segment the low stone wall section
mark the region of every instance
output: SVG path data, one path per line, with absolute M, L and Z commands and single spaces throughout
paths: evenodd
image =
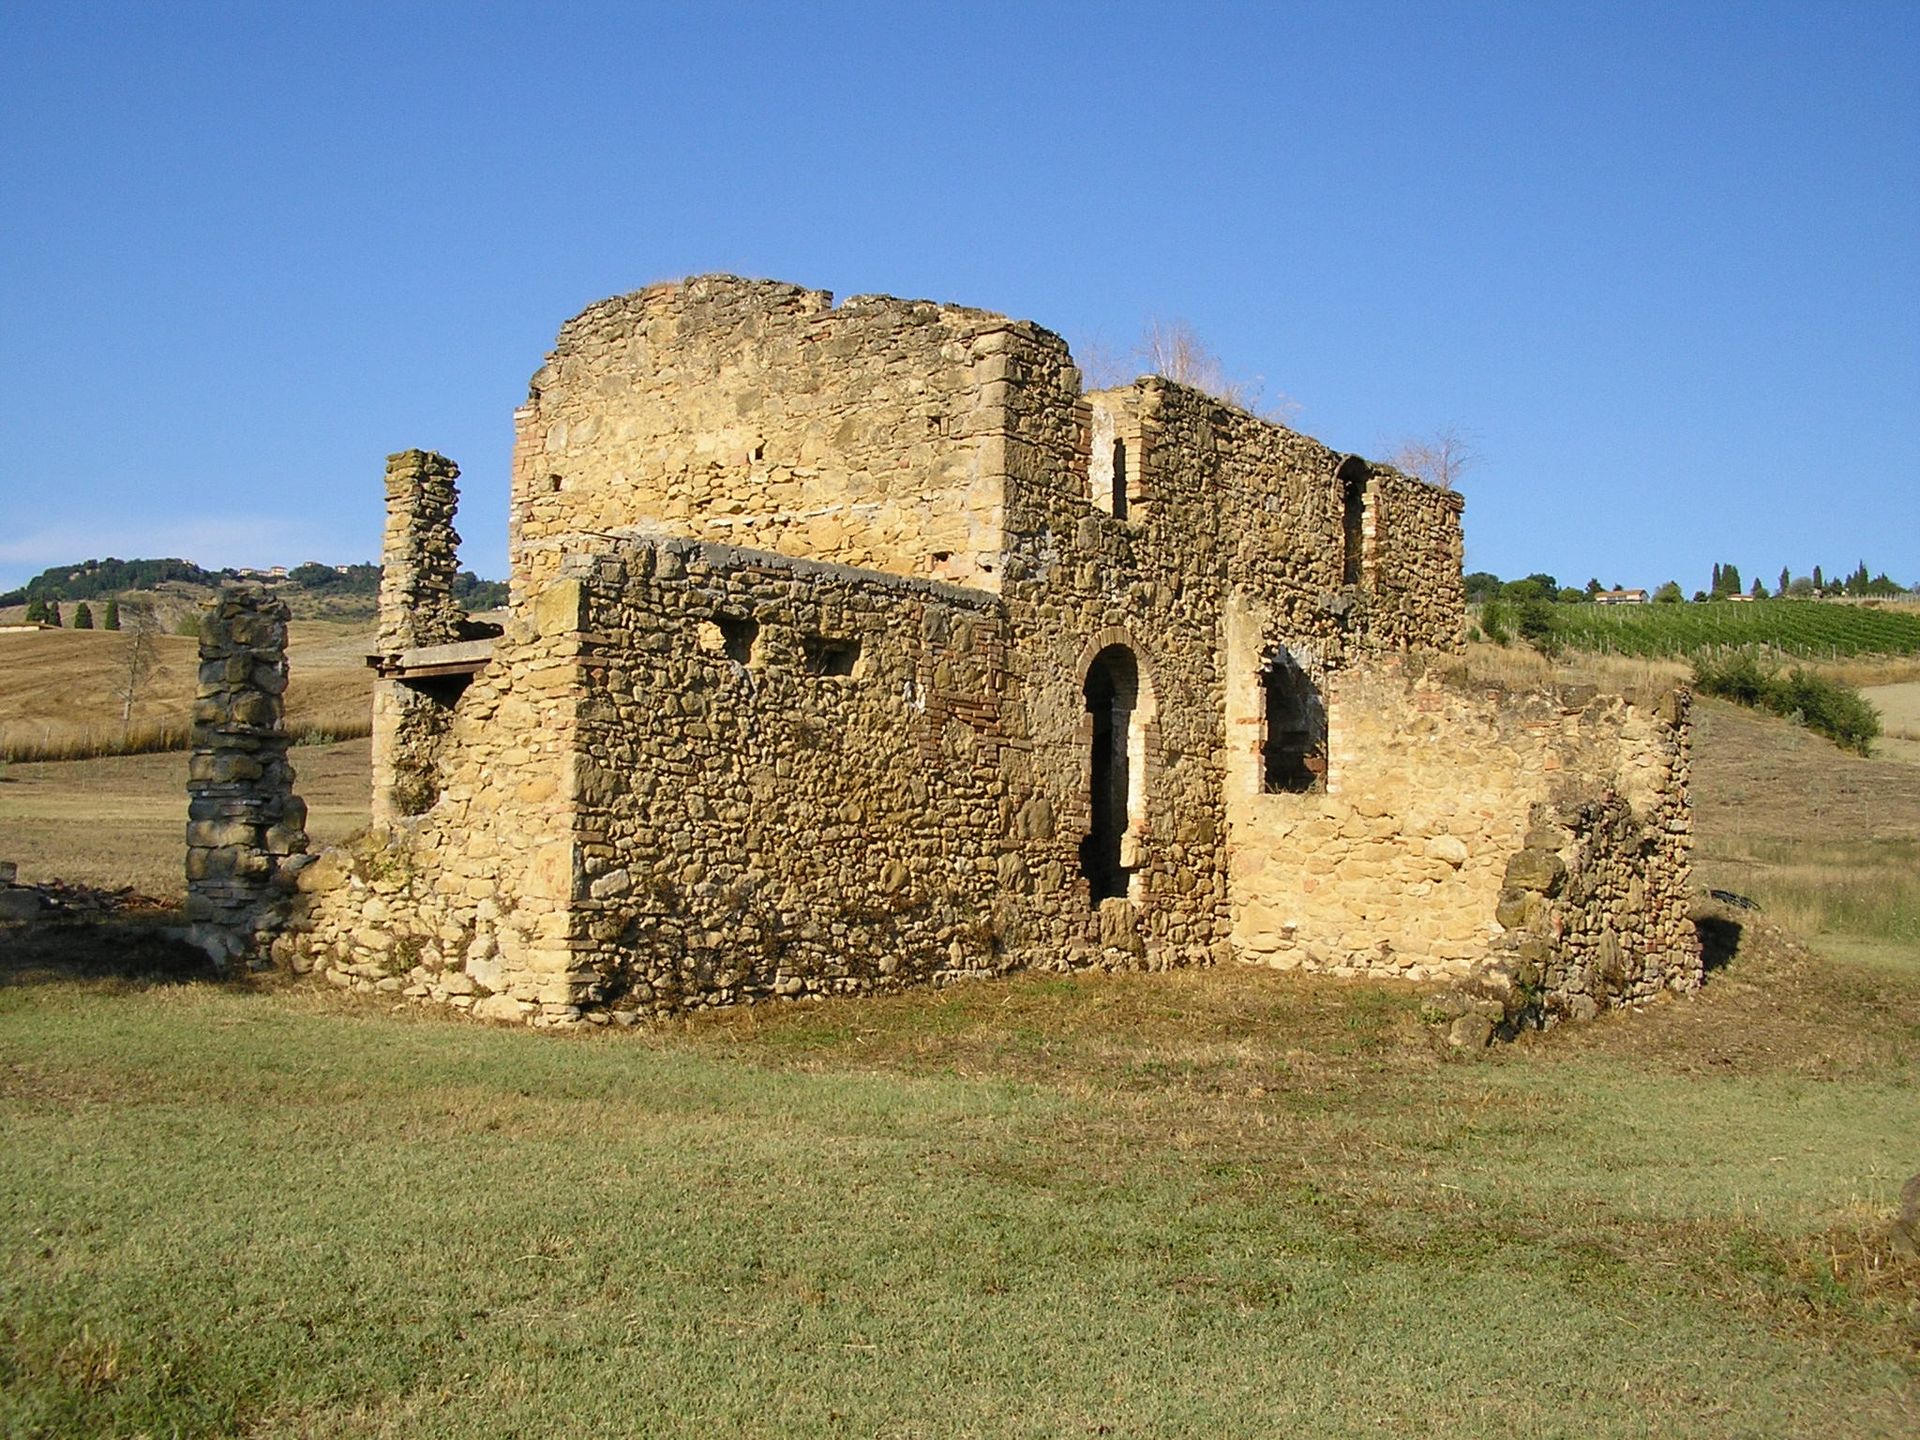
M 1420 657 L 1383 657 L 1328 676 L 1329 771 L 1324 791 L 1301 794 L 1258 794 L 1255 766 L 1243 759 L 1230 808 L 1235 954 L 1255 963 L 1417 979 L 1470 976 L 1497 944 L 1505 953 L 1521 943 L 1539 973 L 1525 978 L 1569 1013 L 1600 1005 L 1642 998 L 1648 988 L 1595 976 L 1656 976 L 1656 987 L 1684 989 L 1698 982 L 1699 954 L 1686 914 L 1692 830 L 1685 798 L 1690 738 L 1684 694 L 1649 708 L 1579 687 L 1522 696 L 1477 689 Z

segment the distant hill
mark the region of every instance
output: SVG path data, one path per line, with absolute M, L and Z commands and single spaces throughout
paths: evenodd
M 287 569 L 228 568 L 212 571 L 180 558 L 123 560 L 111 557 L 49 567 L 17 589 L 0 594 L 0 607 L 24 606 L 36 600 L 65 603 L 210 589 L 244 580 L 263 584 L 283 595 L 297 615 L 372 615 L 380 581 L 380 566 L 368 563 L 337 565 L 309 562 Z M 469 612 L 496 608 L 506 603 L 507 585 L 502 581 L 484 581 L 471 571 L 461 571 L 454 582 L 454 596 Z

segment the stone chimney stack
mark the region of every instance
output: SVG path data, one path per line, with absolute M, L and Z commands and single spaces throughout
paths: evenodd
M 452 593 L 459 541 L 453 523 L 457 502 L 457 465 L 440 454 L 414 449 L 389 456 L 385 480 L 387 516 L 383 548 L 383 568 L 379 600 L 379 649 L 388 656 L 416 648 L 451 643 L 459 639 L 463 613 Z

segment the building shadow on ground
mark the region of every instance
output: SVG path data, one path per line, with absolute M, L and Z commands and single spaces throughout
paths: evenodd
M 0 987 L 50 984 L 83 981 L 117 981 L 143 987 L 207 982 L 221 978 L 205 952 L 179 937 L 179 916 L 164 912 L 81 920 L 57 918 L 0 924 Z

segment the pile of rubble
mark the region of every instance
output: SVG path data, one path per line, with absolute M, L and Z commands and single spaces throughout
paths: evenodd
M 0 861 L 0 922 L 19 922 L 48 919 L 90 920 L 123 913 L 164 912 L 172 908 L 168 903 L 142 893 L 131 887 L 104 889 L 78 883 L 55 880 L 39 884 L 22 884 L 17 882 L 17 863 Z

